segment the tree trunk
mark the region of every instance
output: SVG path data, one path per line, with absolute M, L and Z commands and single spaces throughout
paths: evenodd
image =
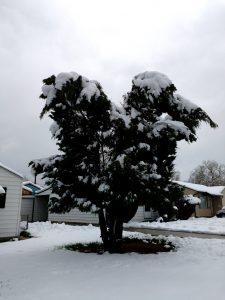
M 109 238 L 107 226 L 103 208 L 101 208 L 98 214 L 99 216 L 99 224 L 100 228 L 101 236 L 103 243 L 104 247 L 104 251 L 107 251 L 108 250 Z
M 104 247 L 104 251 L 108 251 L 111 253 L 115 253 L 120 251 L 121 242 L 122 238 L 123 226 L 122 216 L 118 215 L 120 214 L 115 214 L 115 211 L 107 209 L 106 216 L 105 218 L 104 210 L 102 208 L 99 212 L 99 222 L 101 234 L 101 236 L 103 243 Z

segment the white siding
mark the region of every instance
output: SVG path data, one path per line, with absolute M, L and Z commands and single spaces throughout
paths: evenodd
M 142 222 L 144 219 L 144 206 L 139 206 L 135 215 L 131 220 L 132 221 Z
M 46 197 L 38 197 L 34 198 L 34 196 L 24 196 L 22 197 L 21 210 L 21 220 L 27 220 L 27 216 L 29 222 L 34 221 L 47 221 L 48 219 L 48 196 Z M 32 218 L 32 213 L 33 215 L 33 221 Z M 34 204 L 34 208 L 33 206 Z M 33 211 L 34 209 L 34 213 Z
M 5 208 L 0 208 L 0 238 L 17 236 L 19 233 L 20 210 L 21 203 L 22 177 L 18 176 L 0 166 L 0 185 L 7 188 Z
M 28 220 L 29 222 L 32 221 L 32 216 L 33 204 L 34 196 L 24 196 L 23 198 L 22 196 L 21 209 L 21 220 L 25 221 L 28 215 Z
M 48 219 L 48 201 L 49 197 L 48 196 L 45 196 L 41 197 L 37 197 L 35 198 L 34 211 L 34 221 L 47 221 Z
M 77 209 L 72 209 L 69 213 L 61 214 L 55 214 L 49 213 L 48 219 L 50 220 L 48 221 L 59 222 L 78 223 L 83 223 L 87 224 L 91 223 L 94 224 L 98 224 L 98 215 L 96 214 L 81 212 Z M 143 206 L 139 206 L 137 211 L 132 221 L 143 221 L 144 219 L 144 210 Z
M 78 223 L 87 223 L 98 224 L 98 215 L 90 213 L 91 212 L 86 213 L 84 212 L 80 212 L 77 208 L 73 209 L 68 213 L 62 214 L 55 214 L 49 213 L 49 215 L 48 217 L 49 221 L 58 222 Z

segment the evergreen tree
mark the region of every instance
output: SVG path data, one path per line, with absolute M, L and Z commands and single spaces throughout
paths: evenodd
M 209 123 L 212 128 L 217 126 L 202 109 L 179 95 L 175 94 L 176 88 L 166 75 L 156 72 L 145 72 L 135 76 L 132 82 L 132 89 L 124 98 L 123 109 L 122 113 L 126 129 L 114 147 L 114 151 L 118 156 L 113 159 L 120 162 L 115 179 L 120 174 L 125 173 L 125 176 L 121 176 L 120 180 L 122 187 L 126 190 L 127 196 L 133 203 L 144 204 L 148 204 L 153 210 L 158 211 L 160 215 L 166 220 L 170 219 L 177 214 L 177 207 L 175 205 L 182 195 L 182 188 L 171 181 L 174 173 L 174 161 L 176 157 L 177 142 L 184 139 L 189 142 L 196 141 L 196 129 L 202 121 Z
M 177 141 L 184 139 L 189 142 L 196 140 L 195 131 L 201 121 L 209 123 L 213 127 L 217 127 L 203 110 L 180 96 L 175 94 L 176 88 L 166 76 L 157 72 L 145 72 L 134 77 L 131 91 L 124 98 L 123 106 L 119 108 L 110 102 L 98 82 L 89 80 L 75 73 L 60 73 L 57 77 L 52 76 L 44 80 L 43 92 L 41 96 L 46 102 L 40 117 L 47 113 L 54 120 L 51 130 L 53 136 L 56 140 L 60 153 L 47 159 L 34 160 L 30 164 L 37 174 L 44 173 L 44 177 L 52 188 L 52 193 L 49 204 L 50 211 L 58 213 L 68 212 L 73 208 L 77 207 L 82 211 L 90 211 L 98 213 L 102 239 L 106 248 L 114 252 L 117 240 L 122 238 L 123 223 L 128 221 L 136 212 L 138 205 L 148 204 L 162 216 L 166 219 L 170 219 L 175 213 L 175 203 L 182 193 L 181 189 L 171 181 L 174 170 L 173 162 L 176 156 Z

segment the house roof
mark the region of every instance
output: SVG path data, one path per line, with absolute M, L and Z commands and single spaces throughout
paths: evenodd
M 40 190 L 35 193 L 36 195 L 41 196 L 43 194 L 44 195 L 52 193 L 51 192 L 51 187 L 49 186 Z
M 19 173 L 15 171 L 10 168 L 9 168 L 0 162 L 0 167 L 1 167 L 6 170 L 14 174 L 15 175 L 20 176 L 18 177 L 24 178 L 22 177 L 24 176 Z
M 41 186 L 34 183 L 30 181 L 24 181 L 23 184 L 23 186 L 25 186 L 31 189 L 32 189 L 32 186 L 33 188 L 34 186 L 35 190 L 40 190 L 43 188 Z
M 32 192 L 34 191 L 30 188 L 24 185 L 23 184 L 23 189 L 30 192 Z
M 184 187 L 197 191 L 197 192 L 206 193 L 210 195 L 217 196 L 223 196 L 223 192 L 225 188 L 225 186 L 208 186 L 197 184 L 187 182 L 177 181 L 173 181 L 176 183 Z

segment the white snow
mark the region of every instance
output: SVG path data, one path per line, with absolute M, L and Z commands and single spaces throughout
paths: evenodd
M 225 186 L 208 186 L 197 184 L 187 182 L 179 181 L 173 181 L 176 183 L 180 185 L 191 189 L 199 192 L 203 192 L 212 195 L 217 196 L 221 196 L 224 194 L 222 194 L 225 188 Z
M 170 102 L 175 103 L 177 105 L 177 109 L 180 111 L 184 111 L 185 110 L 189 113 L 190 113 L 198 108 L 199 107 L 190 101 L 191 100 L 186 99 L 180 95 L 178 94 L 174 94 L 174 96 L 170 98 Z
M 162 223 L 158 222 L 130 222 L 124 226 L 130 227 L 133 227 L 157 229 L 165 229 L 182 231 L 197 232 L 210 233 L 221 234 L 225 234 L 225 218 L 221 218 L 214 217 L 210 218 L 191 218 L 187 220 L 182 220 L 167 222 Z
M 59 126 L 56 122 L 53 122 L 50 127 L 49 129 L 52 134 L 52 136 L 56 137 L 57 139 L 57 137 L 60 133 L 61 130 Z
M 39 186 L 41 185 L 36 184 L 31 181 L 25 181 L 24 180 L 23 185 L 25 185 L 25 186 L 29 184 L 30 185 L 34 185 L 32 186 L 36 187 L 40 189 L 43 189 L 43 187 Z
M 30 224 L 28 229 L 37 237 L 23 241 L 0 243 L 0 300 L 69 300 L 73 299 L 86 300 L 121 300 L 152 299 L 160 300 L 164 299 L 183 300 L 211 300 L 215 298 L 224 299 L 224 288 L 225 240 L 188 238 L 170 238 L 178 247 L 177 252 L 144 255 L 136 254 L 117 254 L 111 255 L 106 253 L 102 255 L 77 253 L 57 248 L 65 244 L 80 242 L 99 241 L 99 228 L 91 226 L 70 226 L 62 224 L 51 224 L 47 222 Z
M 27 191 L 32 192 L 34 191 L 30 188 L 24 185 L 23 184 L 22 188 Z
M 142 89 L 142 90 L 146 89 L 150 91 L 150 93 L 156 97 L 160 95 L 163 90 L 164 90 L 172 84 L 171 80 L 165 75 L 161 73 L 154 71 L 150 71 L 152 72 L 145 71 L 147 72 L 141 73 L 139 74 L 134 77 L 133 82 L 134 85 Z
M 51 84 L 52 85 L 44 84 L 42 88 L 43 95 L 47 97 L 46 102 L 47 106 L 51 105 L 51 104 L 55 97 L 57 92 L 57 90 L 62 90 L 63 86 L 69 81 L 71 80 L 76 81 L 80 75 L 75 72 L 62 72 L 57 75 L 55 81 L 55 85 Z M 97 81 L 92 80 L 88 80 L 87 78 L 82 76 L 82 86 L 83 88 L 80 93 L 80 96 L 77 103 L 84 97 L 86 98 L 86 100 L 90 101 L 91 97 L 95 96 L 96 98 L 100 96 L 100 91 L 98 85 L 99 85 Z
M 189 137 L 191 132 L 188 128 L 183 122 L 166 119 L 167 120 L 162 120 L 155 123 L 153 129 L 153 134 L 156 136 L 160 136 L 160 131 L 164 129 L 170 128 L 174 130 L 176 132 L 178 132 L 182 134 L 187 138 L 185 139 L 189 139 Z
M 0 185 L 0 194 L 5 194 L 5 192 L 4 188 Z
M 185 195 L 183 196 L 183 200 L 189 203 L 189 204 L 196 205 L 201 203 L 201 199 L 190 194 L 189 195 Z
M 100 91 L 98 87 L 97 86 L 97 82 L 95 81 L 90 81 L 84 77 L 82 79 L 82 86 L 83 88 L 80 94 L 80 98 L 85 97 L 89 102 L 93 96 L 98 97 L 100 96 Z
M 59 90 L 61 90 L 63 86 L 64 85 L 65 85 L 67 81 L 71 80 L 71 79 L 75 81 L 78 79 L 79 75 L 75 72 L 62 72 L 58 74 L 55 81 L 55 88 Z

